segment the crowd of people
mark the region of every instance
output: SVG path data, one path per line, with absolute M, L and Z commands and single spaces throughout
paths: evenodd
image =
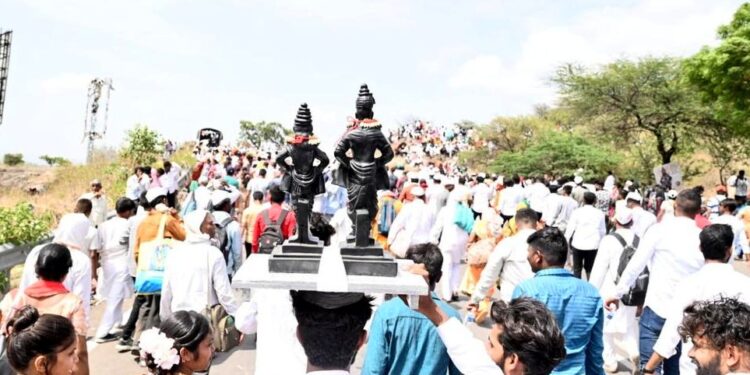
M 61 373 L 89 374 L 86 335 L 92 298 L 107 303 L 94 338 L 98 342 L 118 341 L 114 348 L 123 353 L 137 353 L 141 364 L 155 374 L 190 374 L 208 369 L 214 349 L 228 350 L 237 344 L 239 333 L 257 334 L 256 374 L 349 373 L 355 355 L 366 344 L 362 374 L 600 374 L 618 371 L 623 360 L 639 373 L 721 374 L 750 372 L 750 279 L 733 269 L 732 263 L 750 258 L 750 209 L 746 206 L 747 186 L 743 171 L 709 194 L 702 186 L 677 191 L 620 180 L 611 172 L 600 181 L 574 176 L 528 176 L 469 173 L 455 165 L 453 155 L 471 142 L 470 130 L 418 122 L 400 127 L 392 136 L 394 148 L 408 163 L 389 168 L 390 189 L 378 192 L 378 214 L 372 224 L 372 236 L 391 256 L 413 261 L 413 272 L 425 277 L 430 291 L 413 310 L 403 297 L 302 291 L 254 290 L 250 301 L 239 301 L 230 283 L 249 256 L 268 253 L 295 234 L 297 217 L 280 185 L 284 170 L 275 163 L 275 154 L 228 147 L 196 147 L 197 164 L 182 167 L 165 159 L 159 168 L 137 167 L 128 179 L 125 195 L 109 208 L 102 184 L 97 179 L 60 221 L 52 242 L 33 249 L 26 260 L 20 287 L 7 294 L 0 305 L 6 338 L 6 357 L 0 363 L 24 374 Z M 325 193 L 316 196 L 309 230 L 327 245 L 342 243 L 352 233 L 346 189 L 333 183 L 334 164 L 325 173 Z M 486 345 L 476 339 L 466 326 L 472 322 L 491 326 Z M 123 303 L 134 295 L 133 306 L 126 317 Z M 454 302 L 468 299 L 466 311 L 458 311 Z M 274 361 L 274 353 L 285 352 L 285 361 Z

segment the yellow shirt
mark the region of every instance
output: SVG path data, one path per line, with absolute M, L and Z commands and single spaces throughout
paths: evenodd
M 241 221 L 242 225 L 245 235 L 245 242 L 249 243 L 253 243 L 253 230 L 257 215 L 264 209 L 263 205 L 253 201 L 248 208 L 243 211 Z

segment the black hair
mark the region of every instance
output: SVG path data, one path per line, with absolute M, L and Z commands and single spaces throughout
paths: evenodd
M 263 199 L 263 193 L 259 191 L 254 191 L 252 194 L 252 199 L 258 201 L 262 201 Z
M 165 196 L 167 195 L 160 195 L 148 203 L 150 207 L 150 208 L 154 208 L 159 204 L 164 203 L 167 197 Z
M 44 246 L 39 253 L 35 267 L 35 271 L 38 277 L 44 280 L 62 282 L 72 266 L 72 259 L 70 251 L 65 245 L 51 243 Z
M 685 215 L 692 218 L 700 212 L 701 206 L 701 199 L 700 195 L 696 190 L 692 189 L 687 189 L 680 192 L 677 197 L 675 202 L 675 206 Z
M 164 161 L 163 165 L 164 169 L 169 168 L 173 167 L 172 166 L 171 162 L 169 161 Z
M 117 200 L 115 207 L 118 214 L 122 214 L 127 212 L 131 212 L 135 210 L 136 210 L 136 203 L 132 200 L 126 197 L 122 197 Z
M 356 354 L 358 344 L 366 323 L 372 314 L 372 298 L 364 296 L 357 302 L 339 308 L 327 309 L 307 301 L 296 291 L 291 291 L 293 310 L 298 323 L 297 331 L 303 348 L 310 364 L 323 369 L 344 369 L 349 367 L 353 361 Z
M 697 301 L 685 308 L 682 323 L 678 330 L 683 339 L 701 337 L 705 338 L 713 349 L 721 350 L 728 345 L 736 346 L 745 352 L 750 351 L 750 314 L 750 306 L 734 298 L 722 297 L 714 300 Z
M 12 368 L 19 372 L 24 372 L 29 366 L 31 361 L 37 356 L 41 355 L 46 358 L 49 366 L 55 363 L 57 354 L 76 343 L 76 331 L 70 320 L 60 315 L 50 314 L 40 315 L 36 308 L 28 305 L 18 310 L 13 318 L 9 320 L 7 325 L 9 340 L 7 344 L 7 358 Z
M 734 234 L 731 226 L 724 224 L 713 224 L 706 227 L 701 231 L 699 236 L 700 240 L 700 249 L 703 255 L 706 260 L 717 260 L 724 261 L 726 258 L 727 250 L 732 246 L 734 239 Z
M 141 172 L 143 172 L 143 168 L 139 166 L 138 166 L 134 168 L 134 174 L 136 174 L 140 171 Z
M 507 179 L 506 181 L 505 179 L 503 184 L 507 189 L 507 187 L 511 187 L 514 186 L 515 183 L 514 182 L 512 179 Z
M 538 217 L 537 213 L 533 210 L 529 208 L 523 208 L 516 211 L 515 217 L 516 225 L 523 223 L 532 225 L 536 225 L 538 221 Z
M 90 200 L 86 198 L 82 198 L 77 201 L 75 209 L 75 212 L 84 214 L 85 216 L 89 216 L 91 213 L 93 207 L 92 204 L 91 200 Z
M 562 189 L 566 196 L 570 196 L 572 193 L 572 186 L 568 185 L 566 185 L 562 187 Z
M 466 178 L 464 176 L 460 176 L 458 179 L 458 184 L 462 185 L 466 183 Z
M 211 328 L 207 319 L 199 313 L 192 311 L 176 311 L 159 325 L 159 331 L 174 341 L 173 347 L 178 351 L 183 348 L 192 353 L 196 353 L 200 344 L 206 337 L 211 332 Z M 162 375 L 170 374 L 177 370 L 179 364 L 174 365 L 171 369 L 167 370 L 162 369 L 155 363 L 153 358 L 150 353 L 146 353 L 146 365 L 153 374 Z
M 730 213 L 734 213 L 736 211 L 738 204 L 736 200 L 730 198 L 724 200 L 720 202 L 720 206 L 727 208 Z
M 477 183 L 483 183 L 485 179 L 484 177 L 480 176 L 479 175 L 476 179 Z
M 514 184 L 519 184 L 521 180 L 519 175 L 515 174 L 512 177 L 512 182 L 513 180 Z
M 596 203 L 597 199 L 596 195 L 593 192 L 587 191 L 585 192 L 584 193 L 583 198 L 584 204 L 588 205 L 592 205 Z
M 269 189 L 270 202 L 280 204 L 284 202 L 285 198 L 285 194 L 278 186 L 274 186 Z
M 565 340 L 554 316 L 543 303 L 532 298 L 526 297 L 512 299 L 509 303 L 502 301 L 495 301 L 492 305 L 490 313 L 493 322 L 503 328 L 498 340 L 504 349 L 504 359 L 511 355 L 516 354 L 525 367 L 524 375 L 537 375 L 548 374 L 566 357 Z
M 259 176 L 261 177 L 265 177 L 267 173 L 266 169 L 262 168 L 259 171 Z
M 549 227 L 537 231 L 529 236 L 527 240 L 529 246 L 541 252 L 544 258 L 549 265 L 558 266 L 564 265 L 567 259 L 568 248 L 568 244 L 563 234 L 559 229 L 553 227 Z
M 150 204 L 147 199 L 146 196 L 147 192 L 143 191 L 145 192 L 142 192 L 138 200 L 139 205 L 145 210 L 150 210 L 151 208 Z
M 411 260 L 416 264 L 423 264 L 428 272 L 429 274 L 429 279 L 430 289 L 433 289 L 440 280 L 442 276 L 443 257 L 439 247 L 437 245 L 430 243 L 424 243 L 410 246 L 405 254 L 405 258 Z

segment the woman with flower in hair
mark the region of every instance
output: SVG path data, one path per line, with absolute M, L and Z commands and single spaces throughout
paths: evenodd
M 141 359 L 144 360 L 150 374 L 163 375 L 190 375 L 196 372 L 205 372 L 210 366 L 214 354 L 213 337 L 208 320 L 199 313 L 191 311 L 177 311 L 161 323 L 160 328 L 153 328 L 143 332 L 140 338 L 139 346 Z

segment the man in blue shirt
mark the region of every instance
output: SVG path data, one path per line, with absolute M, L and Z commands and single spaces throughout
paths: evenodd
M 603 302 L 597 289 L 590 284 L 577 278 L 563 267 L 567 258 L 568 245 L 562 232 L 555 228 L 545 228 L 534 233 L 528 239 L 528 259 L 532 269 L 536 274 L 534 278 L 522 282 L 514 289 L 513 298 L 527 296 L 542 301 L 555 316 L 565 338 L 566 357 L 551 374 L 570 374 L 603 375 Z
M 412 309 L 400 298 L 393 298 L 378 307 L 371 323 L 365 361 L 361 374 L 447 374 L 461 374 L 452 362 L 434 324 L 427 317 Z M 427 243 L 413 246 L 408 249 L 405 257 L 417 264 L 423 264 L 429 273 L 429 283 L 432 299 L 448 317 L 453 317 L 460 320 L 460 314 L 432 292 L 442 275 L 441 270 L 443 258 L 439 248 L 435 245 Z

